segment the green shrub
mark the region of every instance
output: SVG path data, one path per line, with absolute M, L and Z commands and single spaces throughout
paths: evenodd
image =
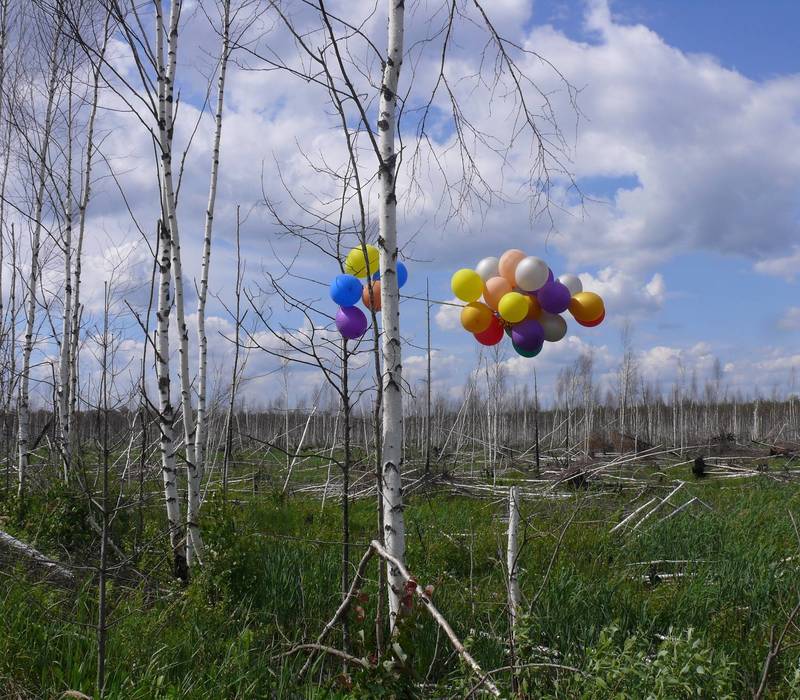
M 665 637 L 654 644 L 638 633 L 625 637 L 617 626 L 611 625 L 601 630 L 597 643 L 585 650 L 583 658 L 569 657 L 559 665 L 575 667 L 578 672 L 547 666 L 551 659 L 543 659 L 524 634 L 520 640 L 520 665 L 523 691 L 537 697 L 604 699 L 640 698 L 650 700 L 672 700 L 698 698 L 726 699 L 736 697 L 735 689 L 737 684 L 736 665 L 722 652 L 716 651 L 691 629 L 678 633 L 671 630 Z

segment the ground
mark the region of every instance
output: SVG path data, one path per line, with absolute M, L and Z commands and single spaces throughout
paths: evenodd
M 521 691 L 529 697 L 749 697 L 758 686 L 773 627 L 779 634 L 799 599 L 800 540 L 792 518 L 800 503 L 795 471 L 772 459 L 768 472 L 738 477 L 722 469 L 703 479 L 692 477 L 690 465 L 632 463 L 573 491 L 559 486 L 546 490 L 530 473 L 511 470 L 488 479 L 436 480 L 410 494 L 406 508 L 408 567 L 422 585 L 433 585 L 433 600 L 486 672 L 509 665 L 505 573 L 507 484 L 523 487 L 520 570 L 524 614 L 517 633 Z M 163 533 L 163 513 L 156 500 L 143 511 L 144 530 L 137 535 L 137 512 L 132 508 L 118 520 L 114 535 L 123 552 L 133 552 L 136 536 L 143 554 L 111 585 L 107 698 L 389 697 L 464 697 L 479 680 L 467 673 L 425 610 L 414 609 L 402 622 L 400 642 L 406 662 L 342 675 L 338 662 L 325 658 L 303 681 L 297 677 L 305 652 L 287 654 L 296 643 L 313 640 L 338 606 L 341 570 L 341 511 L 334 497 L 280 495 L 263 483 L 257 494 L 232 491 L 227 506 L 215 495 L 205 507 L 203 525 L 208 547 L 206 567 L 186 588 L 169 579 Z M 0 594 L 0 697 L 54 697 L 68 689 L 94 694 L 96 585 L 89 569 L 78 570 L 84 582 L 77 591 L 33 583 L 29 574 L 5 566 Z M 32 497 L 22 519 L 6 500 L 2 527 L 56 558 L 90 565 L 97 539 L 82 523 L 84 504 L 67 488 Z M 350 618 L 353 653 L 373 662 L 377 572 L 373 564 L 363 593 L 364 620 L 354 611 Z M 783 651 L 771 666 L 767 697 L 797 697 L 798 635 L 790 626 Z M 375 532 L 375 502 L 367 497 L 352 506 L 352 559 L 357 562 Z M 675 499 L 641 522 L 610 532 L 624 517 L 653 497 L 655 505 L 681 481 L 686 482 Z M 493 676 L 505 694 L 510 693 L 510 672 L 500 670 Z M 693 497 L 699 499 L 672 517 L 663 519 Z M 342 644 L 337 632 L 327 643 Z

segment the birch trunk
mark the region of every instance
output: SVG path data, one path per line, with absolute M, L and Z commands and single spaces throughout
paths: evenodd
M 173 264 L 175 258 L 173 243 L 176 218 L 171 156 L 173 129 L 173 91 L 172 87 L 176 58 L 177 25 L 181 7 L 180 0 L 171 4 L 168 46 L 168 66 L 164 60 L 164 30 L 162 2 L 155 0 L 158 85 L 158 131 L 161 162 L 162 210 L 168 221 L 159 220 L 160 275 L 156 338 L 156 361 L 159 395 L 159 425 L 161 433 L 160 442 L 165 498 L 176 576 L 184 580 L 189 577 L 180 507 L 178 499 L 174 415 L 171 397 L 169 321 L 172 302 L 170 296 L 170 282 L 174 275 Z M 191 416 L 185 417 L 184 422 L 191 420 Z M 187 442 L 187 451 L 191 448 Z
M 518 558 L 519 554 L 518 533 L 520 516 L 519 505 L 519 490 L 517 486 L 509 488 L 509 514 L 507 553 L 507 580 L 509 619 L 509 641 L 514 690 L 517 691 L 516 666 L 516 648 L 515 639 L 516 625 L 521 597 L 518 579 Z
M 205 465 L 205 446 L 207 431 L 207 409 L 206 405 L 207 385 L 207 338 L 205 326 L 205 315 L 211 254 L 212 234 L 217 187 L 224 98 L 225 81 L 230 41 L 230 0 L 223 0 L 222 49 L 221 53 L 215 116 L 215 125 L 208 202 L 205 220 L 201 278 L 198 293 L 197 322 L 198 354 L 198 395 L 195 440 L 195 473 L 197 480 L 194 490 L 190 488 L 190 512 L 195 514 L 199 507 L 199 485 Z M 197 503 L 192 503 L 192 493 L 198 494 Z
M 67 132 L 67 177 L 65 203 L 64 266 L 64 290 L 62 324 L 62 335 L 59 351 L 59 376 L 57 390 L 60 448 L 64 483 L 68 482 L 70 461 L 69 420 L 68 416 L 69 406 L 69 390 L 71 334 L 70 326 L 72 319 L 73 288 L 72 281 L 72 240 L 73 218 L 72 169 L 73 135 L 72 81 L 70 77 Z
M 379 171 L 379 244 L 380 252 L 382 319 L 383 323 L 384 393 L 382 446 L 382 463 L 385 546 L 394 559 L 403 563 L 405 555 L 405 530 L 401 479 L 402 457 L 402 408 L 401 342 L 399 320 L 399 292 L 396 268 L 398 253 L 395 179 L 396 171 L 395 139 L 397 127 L 397 89 L 403 56 L 404 2 L 400 0 L 388 0 L 388 44 L 380 96 L 378 121 L 380 158 Z M 387 560 L 390 625 L 394 629 L 405 579 L 400 568 Z
M 73 428 L 74 418 L 77 408 L 77 399 L 80 323 L 81 306 L 80 299 L 82 268 L 82 253 L 85 235 L 87 209 L 91 194 L 91 179 L 95 147 L 94 140 L 95 123 L 98 107 L 101 72 L 109 38 L 110 11 L 105 18 L 103 41 L 93 72 L 92 99 L 87 125 L 86 147 L 78 209 L 78 227 L 74 253 L 74 269 L 65 268 L 67 284 L 71 283 L 71 291 L 72 297 L 68 305 L 65 298 L 64 333 L 62 344 L 67 346 L 66 358 L 62 353 L 62 363 L 66 361 L 66 368 L 61 364 L 61 381 L 67 383 L 64 389 L 63 408 L 66 414 L 62 422 L 62 446 L 68 465 L 71 458 L 73 447 Z M 70 310 L 69 321 L 66 312 L 66 305 Z
M 19 451 L 18 472 L 18 495 L 21 501 L 24 497 L 27 473 L 30 459 L 30 419 L 29 396 L 30 364 L 33 347 L 33 336 L 36 314 L 36 290 L 39 278 L 39 259 L 46 180 L 48 175 L 47 162 L 52 129 L 56 89 L 56 81 L 59 67 L 58 56 L 61 34 L 61 22 L 60 18 L 54 32 L 53 44 L 48 64 L 49 72 L 45 118 L 38 156 L 37 189 L 35 195 L 30 267 L 28 285 L 27 309 L 18 405 L 18 447 Z
M 188 332 L 186 324 L 181 249 L 176 207 L 176 197 L 173 178 L 172 154 L 174 130 L 174 86 L 177 58 L 179 21 L 182 7 L 182 0 L 175 0 L 171 3 L 167 44 L 167 60 L 165 65 L 163 51 L 163 27 L 161 1 L 157 0 L 158 34 L 159 89 L 158 100 L 159 144 L 161 159 L 161 182 L 163 190 L 163 203 L 170 245 L 172 279 L 174 287 L 176 322 L 178 334 L 179 370 L 188 490 L 186 556 L 187 564 L 190 568 L 202 554 L 203 547 L 198 524 L 200 497 L 200 482 L 195 453 L 195 425 L 191 397 L 191 383 L 188 360 Z
M 174 411 L 171 401 L 169 321 L 171 307 L 170 290 L 170 243 L 169 234 L 163 223 L 159 220 L 159 291 L 157 315 L 156 342 L 156 368 L 159 396 L 159 413 L 160 445 L 165 502 L 169 527 L 170 541 L 173 552 L 175 575 L 183 580 L 188 578 L 187 565 L 184 550 L 184 540 L 180 504 L 178 496 L 174 430 Z
M 519 503 L 519 490 L 517 486 L 509 488 L 509 517 L 507 553 L 508 595 L 509 612 L 512 640 L 520 603 L 520 590 L 518 580 L 518 570 L 517 563 L 519 551 L 518 540 L 518 531 L 520 518 Z

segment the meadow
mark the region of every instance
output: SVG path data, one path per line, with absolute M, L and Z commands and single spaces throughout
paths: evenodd
M 738 476 L 719 468 L 697 479 L 686 462 L 674 457 L 656 464 L 629 462 L 611 478 L 592 480 L 584 488 L 558 485 L 525 496 L 532 473 L 513 469 L 471 479 L 436 473 L 406 497 L 407 565 L 421 586 L 433 585 L 432 599 L 471 653 L 507 697 L 512 694 L 505 561 L 508 485 L 522 488 L 519 569 L 522 605 L 515 643 L 516 686 L 519 697 L 608 698 L 751 697 L 760 685 L 765 659 L 783 631 L 781 647 L 771 663 L 763 697 L 790 698 L 800 692 L 800 637 L 792 622 L 799 595 L 800 536 L 794 522 L 800 495 L 792 462 L 773 458 L 761 473 Z M 342 510 L 336 496 L 284 495 L 268 478 L 256 493 L 231 493 L 227 503 L 213 494 L 204 507 L 202 524 L 208 560 L 187 586 L 170 578 L 162 509 L 155 504 L 125 511 L 115 520 L 111 538 L 127 561 L 110 580 L 106 698 L 480 697 L 480 679 L 466 669 L 430 616 L 416 604 L 400 621 L 395 647 L 374 658 L 377 566 L 370 565 L 358 608 L 350 611 L 351 651 L 371 667 L 343 669 L 338 658 L 319 655 L 305 678 L 298 675 L 308 653 L 295 647 L 313 640 L 340 603 Z M 86 526 L 87 499 L 62 484 L 30 497 L 23 516 L 9 497 L 3 503 L 2 528 L 56 560 L 71 562 L 78 583 L 70 588 L 38 581 L 21 567 L 3 566 L 0 599 L 0 689 L 9 698 L 56 697 L 69 690 L 92 695 L 96 673 L 96 534 Z M 350 503 L 351 560 L 357 561 L 375 534 L 375 500 L 363 497 Z M 681 493 L 641 523 L 611 530 L 650 498 L 657 504 L 682 482 Z M 338 648 L 343 640 L 336 630 L 327 643 Z

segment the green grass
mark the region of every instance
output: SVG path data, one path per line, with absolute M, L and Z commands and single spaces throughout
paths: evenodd
M 748 696 L 757 684 L 772 625 L 782 626 L 799 595 L 798 542 L 789 513 L 798 513 L 800 488 L 760 478 L 741 480 L 707 480 L 686 484 L 683 496 L 698 495 L 714 510 L 696 509 L 659 524 L 655 516 L 635 534 L 610 534 L 632 494 L 597 496 L 591 489 L 568 500 L 524 503 L 520 581 L 527 603 L 542 593 L 524 617 L 520 631 L 523 662 L 550 661 L 533 649 L 540 644 L 560 653 L 559 663 L 588 670 L 592 679 L 540 669 L 527 672 L 525 681 L 533 697 L 610 697 L 614 688 L 625 697 L 637 697 L 638 687 L 661 688 L 654 697 Z M 162 582 L 134 589 L 113 586 L 107 695 L 114 698 L 344 697 L 333 662 L 321 662 L 306 684 L 296 681 L 304 657 L 280 657 L 294 643 L 313 638 L 335 609 L 339 598 L 341 513 L 336 502 L 296 498 L 282 499 L 264 492 L 249 502 L 225 509 L 212 502 L 205 507 L 203 525 L 210 553 L 206 570 L 185 590 L 166 580 L 163 543 L 141 565 L 156 566 Z M 434 584 L 434 601 L 486 670 L 508 664 L 504 574 L 505 500 L 481 501 L 441 494 L 413 497 L 406 506 L 408 566 L 422 584 Z M 0 597 L 0 696 L 50 697 L 69 688 L 93 695 L 95 671 L 95 591 L 91 579 L 77 595 L 32 586 L 21 576 L 4 577 Z M 410 661 L 396 695 L 410 694 L 417 683 L 439 684 L 434 697 L 460 696 L 464 673 L 432 621 L 420 611 L 407 621 L 402 640 Z M 31 504 L 25 520 L 3 526 L 58 557 L 62 540 L 87 561 L 95 543 L 79 526 L 80 508 L 64 506 L 65 493 L 56 493 Z M 363 500 L 352 505 L 352 558 L 356 561 L 375 532 L 374 504 Z M 375 566 L 369 571 L 365 624 L 352 620 L 355 650 L 366 655 L 374 648 Z M 770 697 L 797 697 L 791 682 L 798 664 L 798 649 L 790 649 L 775 662 Z M 652 586 L 640 581 L 647 568 L 630 564 L 656 560 L 691 560 L 676 570 L 684 577 Z M 706 673 L 699 696 L 671 683 L 707 666 L 720 674 Z M 354 697 L 377 681 L 388 688 L 389 677 L 355 677 Z M 155 537 L 163 523 L 160 508 L 147 510 L 147 532 Z M 115 534 L 126 548 L 131 547 L 132 527 L 120 527 Z M 572 517 L 549 575 L 545 578 L 561 530 Z M 508 692 L 508 674 L 496 678 Z

